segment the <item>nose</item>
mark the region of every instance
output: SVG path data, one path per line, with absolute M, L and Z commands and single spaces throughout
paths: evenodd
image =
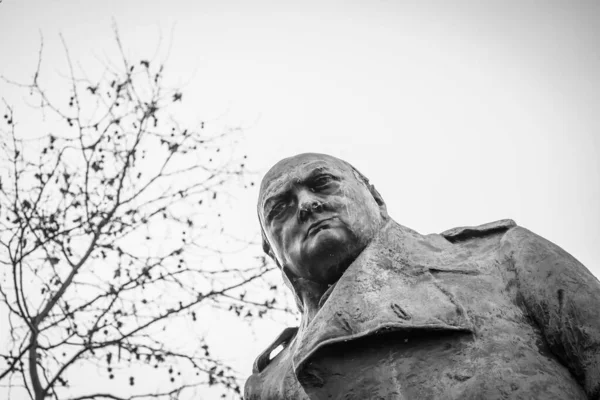
M 307 191 L 303 191 L 298 194 L 298 208 L 299 206 L 298 217 L 300 222 L 305 222 L 309 217 L 313 213 L 319 213 L 323 210 L 322 202 L 311 192 Z

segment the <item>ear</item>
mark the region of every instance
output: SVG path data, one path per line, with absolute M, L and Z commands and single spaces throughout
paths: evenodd
M 388 220 L 389 216 L 387 212 L 387 208 L 385 202 L 380 194 L 376 189 L 374 185 L 367 183 L 367 186 L 371 194 L 375 200 L 378 205 L 380 210 L 380 214 L 384 220 Z
M 281 266 L 267 238 L 265 232 L 261 228 L 262 242 L 262 248 L 264 252 L 265 253 L 272 259 L 274 260 L 277 266 L 281 269 Z
M 355 178 L 359 181 L 363 183 L 369 191 L 375 200 L 378 205 L 380 210 L 380 214 L 383 220 L 389 219 L 389 216 L 387 212 L 387 208 L 385 202 L 380 194 L 364 175 L 350 164 L 348 164 L 354 174 Z
M 261 228 L 262 240 L 262 246 L 263 250 L 276 264 L 282 273 L 283 279 L 285 284 L 292 292 L 295 298 L 295 301 L 298 309 L 301 314 L 303 313 L 303 304 L 301 299 L 294 286 L 295 277 L 293 275 L 286 267 L 281 265 L 279 261 L 275 255 L 272 248 L 269 243 L 264 231 Z

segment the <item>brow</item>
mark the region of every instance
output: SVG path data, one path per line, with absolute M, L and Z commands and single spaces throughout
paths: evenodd
M 300 179 L 299 179 L 294 182 L 286 182 L 283 184 L 281 189 L 277 189 L 275 194 L 269 197 L 264 201 L 263 206 L 263 211 L 266 215 L 271 206 L 279 200 L 286 197 L 291 187 L 296 184 L 303 185 L 310 181 L 320 174 L 325 172 L 332 173 L 332 171 L 326 166 L 318 166 L 311 170 L 310 172 Z

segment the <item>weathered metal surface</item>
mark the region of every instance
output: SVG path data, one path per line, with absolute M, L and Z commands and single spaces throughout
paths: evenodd
M 422 235 L 388 218 L 377 234 L 343 273 L 337 282 L 309 307 L 305 306 L 298 332 L 289 331 L 278 340 L 287 347 L 270 361 L 268 355 L 275 345 L 259 358 L 254 373 L 246 383 L 246 399 L 589 399 L 600 399 L 600 282 L 581 264 L 561 248 L 506 219 L 477 227 L 456 228 L 439 235 Z M 307 290 L 300 280 L 292 281 L 293 290 Z

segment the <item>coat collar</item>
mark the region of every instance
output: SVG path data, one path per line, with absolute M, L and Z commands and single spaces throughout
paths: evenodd
M 471 331 L 471 324 L 466 313 L 453 294 L 444 288 L 429 272 L 429 267 L 436 266 L 439 253 L 453 245 L 438 235 L 423 236 L 390 220 L 368 246 L 348 268 L 323 301 L 316 302 L 321 306 L 305 314 L 296 338 L 292 358 L 294 371 L 298 377 L 305 363 L 323 347 L 338 342 L 352 340 L 386 330 L 409 330 L 422 329 Z

